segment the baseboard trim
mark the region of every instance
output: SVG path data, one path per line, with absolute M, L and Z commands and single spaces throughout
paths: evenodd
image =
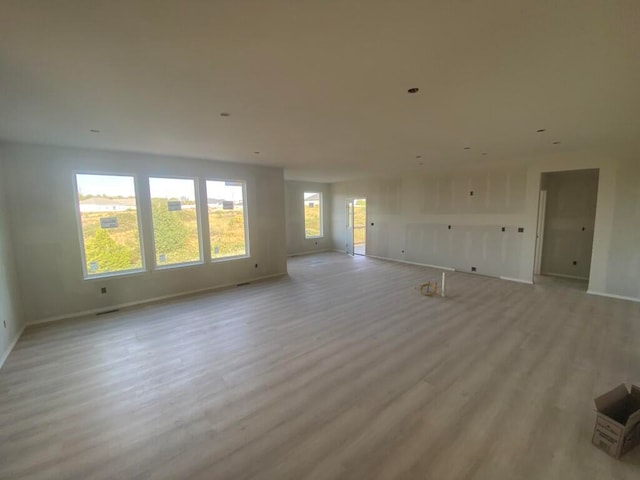
M 576 280 L 587 281 L 590 279 L 589 278 L 577 276 L 555 273 L 550 273 L 544 272 L 546 273 L 541 273 L 541 275 L 571 279 Z
M 442 266 L 408 261 L 390 258 L 372 255 L 365 255 L 369 257 L 382 260 L 390 261 L 412 265 L 425 267 L 454 272 L 456 271 L 454 268 Z
M 502 276 L 498 277 L 502 280 L 510 281 L 514 282 L 521 283 L 529 285 L 533 285 L 533 281 L 520 279 L 511 277 Z
M 254 282 L 261 281 L 273 278 L 287 275 L 287 272 L 283 272 L 241 281 L 178 293 L 118 304 L 105 306 L 100 308 L 93 309 L 67 314 L 39 319 L 28 322 L 27 325 L 35 325 L 75 318 L 91 315 L 108 310 L 125 308 L 153 303 L 165 300 L 193 295 L 227 288 L 236 286 L 241 283 Z
M 616 299 L 629 301 L 636 302 L 640 302 L 640 298 L 638 297 L 621 296 L 621 295 L 612 294 L 601 292 L 590 290 L 589 290 L 585 293 L 592 295 L 607 297 Z
M 23 333 L 26 327 L 24 324 L 13 340 L 4 354 L 0 358 L 0 369 L 2 368 L 9 355 L 12 351 L 15 346 Z
M 300 252 L 295 253 L 287 254 L 287 257 L 292 257 L 308 255 L 312 254 L 328 252 L 333 251 L 330 249 L 319 249 L 321 250 L 316 250 Z

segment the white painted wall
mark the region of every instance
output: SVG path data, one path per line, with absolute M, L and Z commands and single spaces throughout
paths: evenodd
M 285 181 L 285 188 L 287 255 L 296 255 L 332 249 L 333 243 L 332 239 L 331 206 L 332 202 L 330 184 L 296 181 Z M 322 192 L 323 224 L 323 238 L 305 239 L 304 209 L 303 197 L 304 192 Z
M 547 195 L 541 273 L 548 275 L 557 275 L 588 280 L 589 277 L 598 189 L 598 169 L 546 173 L 542 175 L 541 188 L 547 191 Z
M 15 258 L 26 322 L 34 322 L 71 315 L 79 312 L 104 310 L 112 306 L 140 302 L 150 299 L 233 284 L 273 275 L 286 273 L 285 221 L 284 212 L 284 182 L 282 169 L 201 160 L 126 153 L 14 144 L 4 144 L 1 151 L 6 163 L 7 189 L 13 232 Z M 87 172 L 136 174 L 137 178 L 144 250 L 148 267 L 153 263 L 152 230 L 147 176 L 190 176 L 200 178 L 200 196 L 206 198 L 204 184 L 205 178 L 224 178 L 246 180 L 249 235 L 251 258 L 218 262 L 101 279 L 83 280 L 80 242 L 77 225 L 73 186 L 73 172 L 78 170 Z M 209 234 L 203 217 L 202 236 L 207 239 Z M 100 294 L 100 287 L 107 287 L 107 294 Z M 205 241 L 205 259 L 208 254 Z
M 10 229 L 10 213 L 7 204 L 6 187 L 10 181 L 4 168 L 4 159 L 0 151 L 0 273 L 0 367 L 1 367 L 23 327 L 23 318 L 17 277 L 15 269 L 13 246 Z
M 367 198 L 368 217 L 367 234 L 367 247 L 369 255 L 421 264 L 441 266 L 469 272 L 475 266 L 477 273 L 498 276 L 519 277 L 519 259 L 524 233 L 518 233 L 525 203 L 525 191 L 526 173 L 524 169 L 497 169 L 490 171 L 459 174 L 443 174 L 431 176 L 414 176 L 395 179 L 341 183 L 332 185 L 334 204 L 334 247 L 343 251 L 346 241 L 345 202 L 347 198 L 363 196 Z
M 333 210 L 332 220 L 334 249 L 344 250 L 345 240 L 344 202 L 348 197 L 366 196 L 368 201 L 369 222 L 367 235 L 369 254 L 390 259 L 450 267 L 465 271 L 476 265 L 478 273 L 512 278 L 527 282 L 532 282 L 539 189 L 542 172 L 598 168 L 599 180 L 589 286 L 589 292 L 640 298 L 640 190 L 640 168 L 636 160 L 620 161 L 603 155 L 579 153 L 560 153 L 537 158 L 521 159 L 514 163 L 523 166 L 512 170 L 492 169 L 475 172 L 416 176 L 381 180 L 364 180 L 332 184 Z M 517 227 L 525 228 L 522 234 L 517 233 Z M 507 227 L 504 235 L 499 228 L 503 226 Z
M 604 292 L 614 293 L 625 297 L 640 298 L 640 161 L 634 159 L 621 162 L 617 172 L 615 197 L 614 202 L 614 212 L 612 220 L 612 233 L 609 250 L 607 256 L 606 286 Z

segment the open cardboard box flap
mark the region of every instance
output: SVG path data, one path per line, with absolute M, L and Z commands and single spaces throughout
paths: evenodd
M 633 385 L 629 391 L 623 383 L 617 387 L 594 400 L 598 412 L 592 442 L 598 447 L 604 450 L 611 455 L 618 458 L 640 442 L 640 387 Z
M 594 400 L 597 410 L 602 413 L 607 413 L 606 411 L 610 409 L 615 405 L 625 400 L 629 394 L 629 392 L 624 384 L 622 384 L 610 391 L 598 397 Z

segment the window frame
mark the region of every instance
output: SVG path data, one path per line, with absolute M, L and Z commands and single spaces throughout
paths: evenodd
M 76 227 L 80 245 L 83 280 L 95 280 L 130 275 L 136 275 L 148 272 L 146 261 L 140 205 L 138 178 L 136 174 L 132 173 L 111 172 L 87 170 L 72 170 L 72 180 L 74 192 L 74 199 L 76 214 Z M 135 200 L 136 198 L 136 213 L 138 228 L 138 237 L 142 267 L 124 270 L 90 275 L 87 270 L 86 247 L 83 233 L 82 220 L 82 213 L 80 209 L 80 203 L 77 178 L 78 175 L 110 176 L 125 177 L 133 177 Z
M 215 263 L 242 259 L 251 258 L 251 254 L 249 237 L 249 221 L 247 191 L 247 184 L 246 180 L 225 178 L 206 177 L 204 180 L 206 203 L 206 217 L 209 234 L 208 242 L 209 242 L 210 263 Z M 218 258 L 213 258 L 213 245 L 211 239 L 211 225 L 209 219 L 208 194 L 207 184 L 208 181 L 217 182 L 234 182 L 242 184 L 243 206 L 244 235 L 245 251 L 245 255 L 237 255 Z
M 304 191 L 303 194 L 303 227 L 304 231 L 305 239 L 315 239 L 324 238 L 324 222 L 323 215 L 324 211 L 323 198 L 323 192 L 319 191 Z M 307 235 L 306 215 L 305 208 L 305 194 L 317 194 L 319 198 L 319 231 L 320 231 L 319 235 Z
M 202 230 L 201 210 L 200 206 L 199 177 L 172 175 L 156 175 L 148 174 L 146 176 L 148 191 L 149 210 L 151 230 L 151 244 L 153 256 L 153 270 L 157 271 L 185 267 L 200 265 L 204 264 L 204 248 Z M 155 238 L 155 228 L 153 220 L 153 207 L 151 189 L 151 178 L 175 180 L 191 180 L 194 184 L 194 195 L 197 225 L 199 252 L 199 259 L 195 261 L 174 263 L 163 265 L 158 263 Z

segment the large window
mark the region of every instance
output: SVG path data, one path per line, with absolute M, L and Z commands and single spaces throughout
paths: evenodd
M 245 204 L 245 187 L 244 182 L 228 181 L 207 181 L 206 185 L 211 247 L 211 256 L 213 260 L 221 258 L 243 256 L 247 255 L 247 220 Z
M 192 263 L 201 261 L 201 254 L 198 215 L 197 210 L 195 181 L 191 179 L 157 178 L 151 177 L 149 181 L 153 222 L 153 229 L 156 263 L 159 267 L 179 264 Z
M 322 192 L 304 192 L 304 208 L 305 230 L 305 238 L 317 238 L 323 236 L 322 213 Z
M 145 267 L 142 255 L 138 212 L 134 177 L 121 175 L 76 174 L 77 199 L 84 256 L 84 274 L 88 277 L 141 270 Z

